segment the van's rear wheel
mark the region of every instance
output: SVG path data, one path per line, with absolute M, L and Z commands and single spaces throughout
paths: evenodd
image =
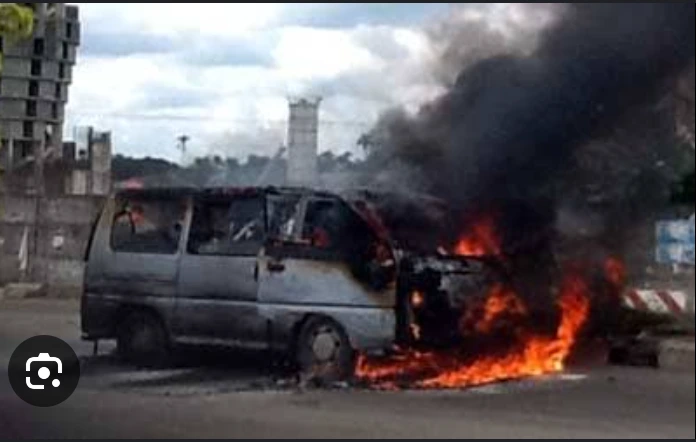
M 329 318 L 319 317 L 313 317 L 306 322 L 299 333 L 296 349 L 296 356 L 299 370 L 302 376 L 310 380 L 323 384 L 328 384 L 349 379 L 353 376 L 354 368 L 354 351 L 344 330 L 339 324 Z
M 144 367 L 158 367 L 166 365 L 169 361 L 170 345 L 167 334 L 160 320 L 155 315 L 145 312 L 135 312 L 128 315 L 120 326 L 117 341 L 118 352 L 125 361 Z

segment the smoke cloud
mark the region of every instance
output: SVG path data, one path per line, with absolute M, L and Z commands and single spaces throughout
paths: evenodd
M 458 44 L 464 47 L 475 30 L 451 32 L 445 54 L 450 71 L 454 59 L 462 66 L 452 85 L 444 95 L 422 107 L 415 117 L 393 111 L 385 116 L 372 134 L 374 146 L 369 157 L 374 171 L 391 171 L 379 175 L 383 180 L 407 183 L 409 174 L 428 192 L 444 199 L 462 212 L 462 219 L 485 212 L 499 216 L 506 250 L 512 253 L 536 250 L 555 220 L 559 200 L 557 181 L 573 168 L 577 149 L 605 136 L 633 110 L 656 100 L 670 81 L 690 66 L 694 58 L 694 4 L 650 4 L 572 4 L 550 10 L 546 28 L 514 50 L 506 50 L 502 33 L 492 40 L 493 46 L 472 59 L 463 57 L 455 50 Z

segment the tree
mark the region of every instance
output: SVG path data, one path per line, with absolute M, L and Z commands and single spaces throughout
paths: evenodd
M 150 158 L 136 159 L 117 154 L 112 158 L 112 175 L 115 181 L 124 181 L 133 178 L 145 178 L 161 176 L 179 170 L 179 167 L 173 163 L 162 159 Z
M 33 13 L 32 9 L 20 5 L 16 3 L 0 3 L 0 37 L 3 41 L 3 48 L 7 48 L 11 44 L 22 39 L 30 37 L 33 31 Z M 0 49 L 0 73 L 2 70 L 2 65 L 3 54 Z

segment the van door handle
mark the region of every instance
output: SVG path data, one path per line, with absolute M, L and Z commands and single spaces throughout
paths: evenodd
M 281 261 L 271 260 L 272 261 L 268 261 L 267 266 L 268 271 L 271 272 L 283 272 L 285 269 L 285 265 Z

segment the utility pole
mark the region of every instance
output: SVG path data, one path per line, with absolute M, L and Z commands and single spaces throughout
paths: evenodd
M 179 136 L 177 139 L 179 143 L 178 148 L 181 152 L 181 165 L 183 166 L 185 161 L 187 149 L 187 144 L 189 140 L 190 142 L 190 138 L 189 136 L 184 134 L 184 135 Z
M 33 153 L 34 155 L 34 188 L 35 208 L 33 232 L 33 245 L 31 249 L 28 268 L 29 276 L 35 281 L 41 281 L 40 269 L 38 261 L 40 238 L 40 231 L 43 224 L 43 216 L 42 205 L 45 194 L 45 180 L 44 163 L 45 157 L 44 153 L 47 145 L 46 134 L 42 134 L 42 139 L 34 145 Z

